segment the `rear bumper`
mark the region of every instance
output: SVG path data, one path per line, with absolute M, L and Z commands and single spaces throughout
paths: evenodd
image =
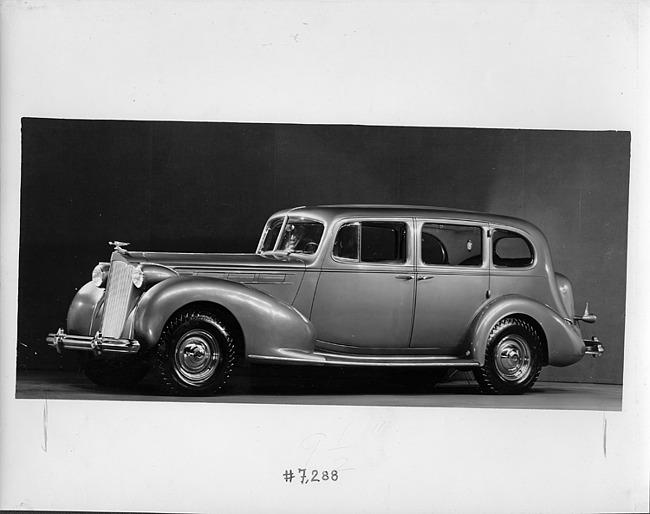
M 129 339 L 120 339 L 102 336 L 101 332 L 97 332 L 94 336 L 84 336 L 67 334 L 60 328 L 56 333 L 52 333 L 48 334 L 46 341 L 60 353 L 63 349 L 72 350 L 90 351 L 97 355 L 105 353 L 111 353 L 128 354 L 137 353 L 140 349 L 140 344 L 138 341 Z
M 594 357 L 600 357 L 605 351 L 603 346 L 596 337 L 592 337 L 592 339 L 588 340 L 583 340 L 585 347 L 585 355 L 591 355 Z

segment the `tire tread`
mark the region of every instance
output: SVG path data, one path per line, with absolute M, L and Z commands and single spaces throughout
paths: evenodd
M 531 389 L 537 380 L 541 371 L 541 341 L 538 333 L 529 323 L 522 319 L 517 317 L 506 317 L 495 324 L 490 332 L 486 346 L 486 363 L 481 368 L 473 370 L 475 377 L 481 388 L 484 393 L 497 395 L 508 394 L 521 394 Z M 534 360 L 532 372 L 524 384 L 508 384 L 499 379 L 495 372 L 488 365 L 487 359 L 491 357 L 491 351 L 493 347 L 499 340 L 498 336 L 501 332 L 510 327 L 518 327 L 528 332 L 531 337 L 529 343 L 531 347 L 532 357 Z
M 176 315 L 165 325 L 159 341 L 154 350 L 153 374 L 158 384 L 165 392 L 175 395 L 213 395 L 223 391 L 232 373 L 236 360 L 236 343 L 227 325 L 214 314 L 209 311 L 190 309 Z M 169 364 L 169 352 L 174 342 L 174 334 L 178 328 L 185 324 L 194 321 L 201 321 L 212 325 L 223 337 L 226 348 L 223 354 L 223 363 L 216 372 L 217 377 L 213 382 L 203 387 L 192 388 L 181 385 L 174 377 L 174 373 Z

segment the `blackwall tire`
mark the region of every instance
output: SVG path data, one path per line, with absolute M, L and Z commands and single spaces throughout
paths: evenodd
M 108 357 L 96 357 L 90 354 L 85 362 L 84 371 L 85 376 L 99 386 L 121 388 L 130 388 L 134 386 L 147 375 L 151 368 L 147 359 L 138 355 L 134 356 Z
M 212 313 L 190 310 L 177 315 L 168 322 L 154 351 L 154 363 L 152 372 L 158 383 L 165 392 L 176 395 L 214 395 L 222 390 L 230 377 L 236 359 L 235 342 L 227 324 Z
M 521 394 L 531 389 L 539 377 L 542 366 L 541 345 L 539 336 L 533 327 L 525 321 L 517 318 L 505 318 L 496 324 L 489 334 L 486 349 L 484 366 L 474 370 L 474 374 L 483 392 L 490 394 Z

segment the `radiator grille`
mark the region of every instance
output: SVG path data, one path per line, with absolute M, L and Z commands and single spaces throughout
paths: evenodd
M 128 302 L 132 284 L 132 266 L 122 261 L 113 261 L 109 272 L 101 333 L 106 337 L 120 338 L 127 315 Z

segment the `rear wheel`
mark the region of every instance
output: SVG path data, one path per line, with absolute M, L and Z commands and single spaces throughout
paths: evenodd
M 521 394 L 531 389 L 538 377 L 542 368 L 541 355 L 541 345 L 539 336 L 535 330 L 529 323 L 517 318 L 505 318 L 495 325 L 489 335 L 486 347 L 485 362 L 481 368 L 474 370 L 474 375 L 484 392 L 492 394 Z
M 153 372 L 154 376 L 165 391 L 172 394 L 189 395 L 210 395 L 222 390 L 230 376 L 235 360 L 235 341 L 225 322 L 212 313 L 190 310 L 174 316 L 165 327 L 155 350 Z

